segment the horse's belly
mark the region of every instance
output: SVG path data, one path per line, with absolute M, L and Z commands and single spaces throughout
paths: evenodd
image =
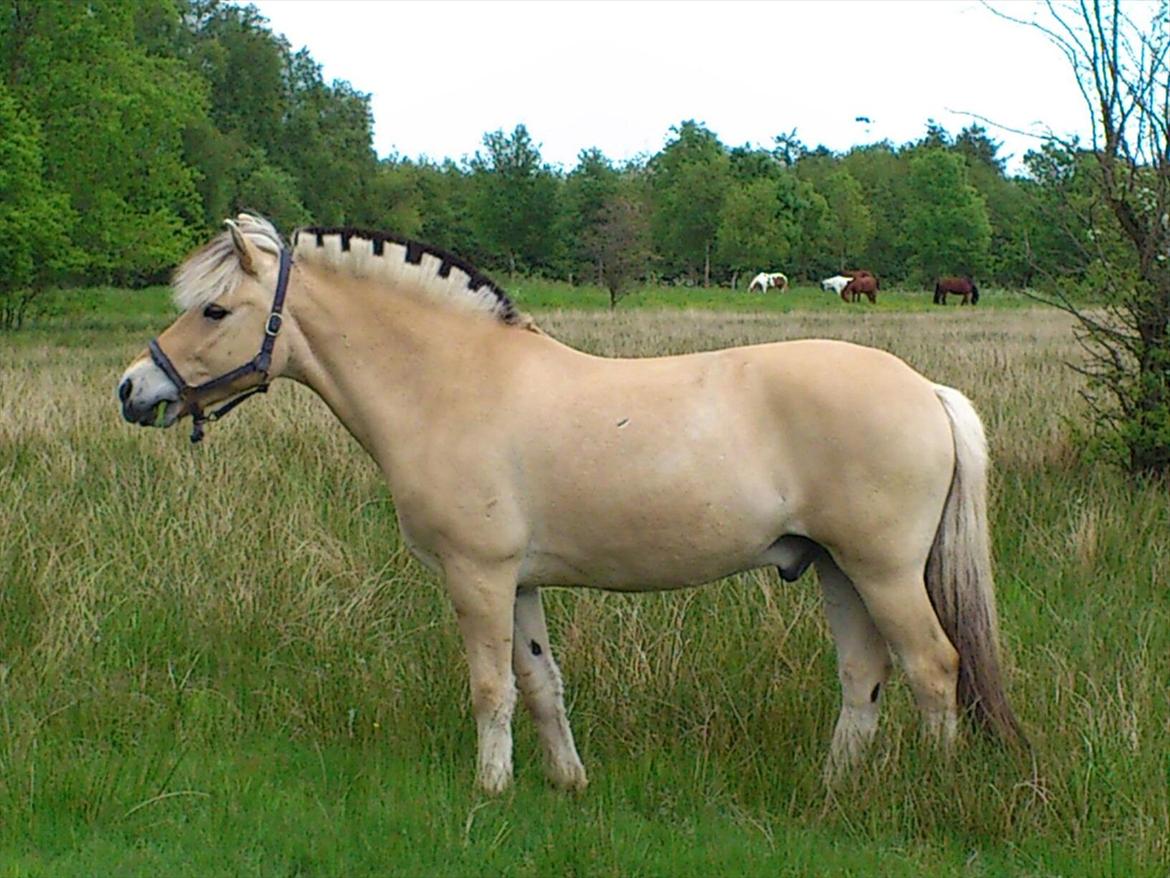
M 679 491 L 633 498 L 616 495 L 610 504 L 602 491 L 575 507 L 542 516 L 520 570 L 524 583 L 581 585 L 618 590 L 657 590 L 695 585 L 760 565 L 769 547 L 784 531 L 787 510 L 784 498 L 772 491 L 761 488 L 736 492 L 713 492 L 705 496 L 685 496 Z
M 576 554 L 536 549 L 527 555 L 520 569 L 519 582 L 523 585 L 551 585 L 588 587 L 614 591 L 661 591 L 695 586 L 759 566 L 761 553 L 757 550 L 671 557 L 648 547 L 641 557 L 632 559 L 615 554 L 599 552 L 584 556 Z

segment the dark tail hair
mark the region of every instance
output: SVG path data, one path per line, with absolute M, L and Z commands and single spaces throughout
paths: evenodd
M 934 389 L 951 423 L 955 449 L 955 468 L 950 489 L 926 566 L 926 588 L 941 625 L 959 654 L 958 702 L 977 724 L 1011 744 L 1027 745 L 1025 734 L 1011 707 L 1004 688 L 999 655 L 998 626 L 992 571 L 987 509 L 987 445 L 980 417 L 965 396 L 952 388 L 936 385 Z
M 972 305 L 978 304 L 979 299 L 979 291 L 977 286 L 972 281 L 971 285 L 972 291 Z

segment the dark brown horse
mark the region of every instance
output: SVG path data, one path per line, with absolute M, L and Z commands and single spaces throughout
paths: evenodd
M 947 294 L 962 295 L 961 305 L 971 304 L 976 305 L 979 299 L 979 291 L 972 279 L 968 276 L 945 276 L 937 279 L 934 290 L 934 304 L 945 305 Z
M 858 302 L 862 295 L 866 296 L 871 304 L 876 303 L 876 295 L 879 283 L 876 277 L 867 272 L 859 273 L 854 274 L 853 279 L 844 288 L 841 292 L 841 298 L 846 302 Z

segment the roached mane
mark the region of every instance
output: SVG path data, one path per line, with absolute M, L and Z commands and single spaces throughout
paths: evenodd
M 437 247 L 388 232 L 344 227 L 307 227 L 294 232 L 291 243 L 294 261 L 320 265 L 358 277 L 410 284 L 425 295 L 463 309 L 492 315 L 502 323 L 536 329 L 530 318 L 520 312 L 499 286 L 467 261 Z M 175 272 L 173 282 L 175 303 L 184 310 L 200 307 L 234 290 L 244 278 L 229 232 L 223 232 L 186 260 Z M 278 255 L 284 241 L 269 220 L 242 213 L 234 221 L 239 231 L 261 250 Z
M 293 236 L 293 259 L 324 264 L 357 276 L 392 281 L 412 281 L 425 293 L 464 308 L 489 313 L 506 324 L 521 324 L 527 322 L 503 290 L 488 277 L 468 262 L 440 248 L 388 232 L 345 227 L 309 227 L 297 230 Z

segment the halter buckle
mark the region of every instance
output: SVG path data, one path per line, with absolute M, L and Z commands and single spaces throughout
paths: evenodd
M 282 314 L 274 312 L 269 315 L 265 330 L 265 336 L 274 337 L 278 334 L 282 325 Z

